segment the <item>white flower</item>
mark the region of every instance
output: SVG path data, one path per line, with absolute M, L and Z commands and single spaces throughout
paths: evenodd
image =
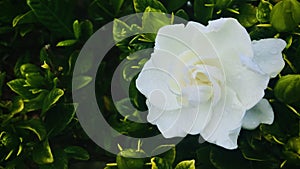
M 158 32 L 156 39 L 154 51 L 151 56 L 150 60 L 146 62 L 136 81 L 136 85 L 139 91 L 146 96 L 148 109 L 149 113 L 146 119 L 151 123 L 157 125 L 165 138 L 178 137 L 183 137 L 189 134 L 199 134 L 207 141 L 228 149 L 232 149 L 237 148 L 237 140 L 241 127 L 249 129 L 255 128 L 261 123 L 272 124 L 274 117 L 273 110 L 268 102 L 263 97 L 270 78 L 275 76 L 281 71 L 284 66 L 281 52 L 287 44 L 283 40 L 270 38 L 251 42 L 250 38 L 246 30 L 234 18 L 224 18 L 212 21 L 207 26 L 195 22 L 188 22 L 186 26 L 182 24 L 170 25 L 161 28 Z

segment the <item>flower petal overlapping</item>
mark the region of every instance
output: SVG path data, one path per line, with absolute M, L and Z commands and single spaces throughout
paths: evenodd
M 158 32 L 155 43 L 155 47 L 150 59 L 146 62 L 136 81 L 136 85 L 139 91 L 146 96 L 148 109 L 149 113 L 147 119 L 150 123 L 155 124 L 166 138 L 177 137 L 183 137 L 189 134 L 199 134 L 207 141 L 228 149 L 232 149 L 237 148 L 237 139 L 242 126 L 248 129 L 252 129 L 256 127 L 261 123 L 272 124 L 274 117 L 273 111 L 267 100 L 263 99 L 264 91 L 267 87 L 269 80 L 274 77 L 281 71 L 284 66 L 281 52 L 286 45 L 285 41 L 273 38 L 256 41 L 251 41 L 250 37 L 245 28 L 240 25 L 238 21 L 232 18 L 223 18 L 209 22 L 207 26 L 194 22 L 188 22 L 187 25 L 179 24 L 164 26 Z

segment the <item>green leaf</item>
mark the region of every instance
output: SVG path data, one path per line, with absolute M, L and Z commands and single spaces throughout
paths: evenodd
M 111 2 L 113 6 L 115 13 L 118 14 L 122 5 L 123 5 L 124 1 L 125 0 L 111 0 Z
M 63 150 L 59 149 L 53 151 L 54 161 L 53 163 L 40 165 L 39 166 L 40 169 L 66 169 L 70 168 L 68 166 L 68 160 L 67 156 Z
M 173 1 L 168 1 L 167 7 L 168 11 L 173 11 L 178 9 L 184 5 L 187 1 L 188 0 L 171 0 Z
M 195 160 L 185 160 L 187 161 L 183 161 L 178 164 L 177 165 L 175 168 L 176 169 L 196 169 L 195 164 Z
M 76 90 L 86 86 L 87 85 L 93 80 L 93 78 L 89 76 L 77 76 L 72 79 L 73 85 L 73 90 Z
M 213 4 L 214 2 L 214 0 L 195 0 L 194 3 L 194 13 L 195 19 L 203 24 L 207 24 L 209 20 L 211 20 L 213 15 L 214 7 L 212 6 L 208 6 L 204 4 Z
M 66 128 L 68 124 L 72 121 L 75 115 L 75 105 L 73 104 L 59 104 L 53 108 L 48 111 L 50 112 L 46 114 L 45 119 L 45 124 L 48 132 L 48 136 L 51 137 L 58 135 L 62 131 Z
M 256 13 L 257 9 L 252 5 L 248 4 L 244 4 L 244 5 L 240 7 L 240 13 L 237 17 L 238 21 L 245 27 L 250 27 L 254 25 L 256 23 L 257 23 Z
M 114 19 L 113 30 L 113 37 L 115 41 L 116 42 L 120 42 L 120 41 L 125 39 L 126 38 L 130 35 L 138 34 L 139 33 L 141 28 L 138 26 L 134 24 L 130 26 L 129 26 L 124 22 L 118 19 Z
M 177 16 L 186 20 L 189 20 L 189 17 L 187 13 L 182 9 L 178 10 L 175 14 Z
M 163 12 L 167 12 L 166 8 L 164 6 L 160 1 L 156 0 L 133 0 L 134 8 L 137 13 L 140 12 L 144 12 L 147 7 L 150 7 L 155 9 L 160 10 Z
M 173 163 L 174 163 L 176 155 L 175 145 L 161 145 L 159 146 L 153 150 L 151 154 L 160 154 L 155 156 L 162 158 L 164 161 L 168 162 L 170 165 L 171 167 Z
M 211 163 L 218 169 L 225 169 L 244 168 L 251 168 L 250 162 L 243 158 L 243 157 L 240 151 L 238 150 L 227 150 L 223 148 L 214 146 L 211 148 L 210 157 Z
M 261 0 L 257 8 L 257 11 L 256 16 L 258 21 L 262 23 L 269 22 L 270 18 L 270 14 L 273 6 L 272 5 L 270 2 L 263 0 Z
M 23 100 L 19 97 L 15 97 L 17 98 L 14 98 L 12 108 L 9 110 L 11 111 L 10 114 L 13 115 L 20 112 L 24 109 L 24 104 Z
M 278 81 L 274 89 L 274 93 L 276 97 L 276 98 L 285 103 L 289 104 L 294 103 L 300 101 L 300 96 L 299 98 L 300 90 L 300 75 L 285 75 L 287 76 L 282 76 Z
M 78 20 L 75 20 L 73 23 L 73 29 L 74 35 L 76 39 L 80 39 L 79 38 L 81 35 L 81 30 L 80 25 Z
M 10 150 L 13 149 L 14 149 L 19 145 L 20 141 L 18 137 L 17 136 L 17 135 L 4 131 L 1 131 L 0 136 L 0 141 L 1 145 L 0 143 L 1 146 L 5 146 L 6 148 Z
M 81 35 L 80 39 L 84 41 L 85 41 L 94 33 L 93 28 L 93 24 L 92 22 L 88 20 L 83 20 L 85 21 L 80 22 Z
M 117 164 L 119 169 L 138 169 L 143 168 L 143 167 L 145 163 L 145 158 L 140 158 L 145 156 L 145 153 L 142 151 L 140 150 L 126 149 L 122 151 L 117 155 L 116 160 Z
M 300 2 L 299 2 L 296 0 L 285 0 L 278 2 L 273 8 L 270 15 L 270 22 L 275 29 L 279 32 L 285 32 L 292 31 L 297 27 L 300 22 Z
M 55 89 L 52 89 L 46 97 L 43 103 L 42 110 L 42 115 L 47 111 L 48 111 L 50 107 L 58 101 L 60 97 L 64 95 L 64 91 L 63 90 L 58 88 L 53 88 Z
M 70 16 L 72 8 L 70 1 L 66 1 L 56 0 L 52 1 L 40 0 L 27 0 L 28 5 L 32 10 L 40 22 L 46 27 L 50 30 L 57 34 L 62 35 L 66 37 L 70 37 L 73 34 L 71 29 L 71 25 L 67 25 L 71 21 Z
M 24 104 L 25 104 L 24 112 L 36 111 L 37 110 L 42 109 L 43 103 L 45 99 L 49 93 L 49 91 L 47 90 L 42 90 L 40 91 L 39 92 L 39 93 L 35 98 L 27 100 L 26 101 Z M 35 92 L 33 89 L 32 92 Z
M 27 13 L 20 15 L 16 16 L 13 21 L 12 25 L 14 26 L 12 27 L 16 27 L 18 25 L 24 24 L 33 23 L 37 22 L 37 19 L 34 13 L 32 12 L 34 11 L 28 11 Z
M 143 32 L 147 32 L 148 33 L 143 36 L 146 39 L 151 40 L 149 41 L 154 42 L 156 37 L 156 34 L 160 28 L 166 25 L 169 25 L 173 23 L 173 18 L 169 18 L 164 14 L 160 13 L 156 13 L 160 11 L 156 9 L 149 6 L 149 7 L 146 8 L 142 18 L 142 26 Z
M 172 169 L 172 165 L 171 167 L 168 162 L 161 158 L 157 157 L 153 157 L 152 159 L 151 157 L 151 162 L 152 166 L 151 169 Z
M 26 76 L 26 83 L 32 87 L 35 88 L 41 89 L 42 88 L 46 88 L 44 87 L 48 85 L 47 84 L 46 81 L 44 77 L 39 74 L 41 73 L 36 72 L 34 73 L 28 73 L 24 76 Z
M 77 43 L 77 40 L 73 39 L 68 39 L 70 40 L 66 40 L 58 42 L 56 46 L 60 47 L 71 46 Z
M 36 73 L 40 71 L 40 68 L 33 64 L 27 63 L 28 64 L 24 64 L 20 66 L 20 71 L 23 77 L 26 77 L 26 74 L 31 73 Z
M 204 143 L 201 148 L 197 149 L 196 152 L 197 158 L 196 160 L 199 164 L 200 162 L 199 167 L 205 169 L 215 169 L 215 168 L 211 162 L 210 159 L 210 151 L 211 149 L 209 145 L 204 145 L 209 143 Z
M 32 154 L 33 161 L 37 163 L 38 164 L 46 164 L 53 163 L 54 161 L 53 155 L 50 147 L 49 144 L 48 140 L 43 140 L 45 141 L 42 141 L 36 145 L 35 145 L 33 149 Z
M 144 95 L 140 93 L 137 89 L 135 81 L 137 77 L 136 75 L 132 80 L 129 87 L 129 97 L 131 101 L 132 105 L 134 105 L 138 110 L 145 111 L 147 110 L 146 99 Z
M 0 98 L 2 95 L 2 88 L 5 80 L 6 74 L 5 72 L 0 72 Z
M 7 84 L 10 88 L 13 91 L 19 95 L 23 98 L 26 99 L 30 99 L 34 97 L 34 96 L 30 91 L 31 88 L 28 86 L 25 80 L 26 79 L 15 79 L 13 80 L 8 82 Z
M 300 166 L 300 137 L 293 137 L 289 139 L 287 143 L 284 147 L 284 151 L 283 152 L 284 156 L 291 162 L 296 165 Z
M 245 133 L 245 137 L 240 136 L 239 143 L 239 148 L 241 151 L 244 158 L 253 162 L 268 163 L 273 164 L 268 166 L 275 166 L 278 165 L 277 159 L 275 158 L 268 148 L 269 148 L 269 145 L 266 145 L 260 134 L 261 133 L 257 134 L 259 136 L 256 136 L 249 131 Z
M 81 147 L 77 146 L 68 146 L 70 147 L 66 147 L 64 150 L 64 151 L 67 155 L 69 158 L 73 158 L 77 160 L 88 160 L 90 158 L 89 154 L 86 150 Z
M 224 9 L 228 7 L 232 4 L 233 1 L 236 1 L 234 0 L 214 0 L 216 1 L 215 4 L 216 8 L 219 9 Z
M 31 131 L 36 134 L 39 140 L 41 141 L 45 139 L 47 134 L 44 124 L 39 120 L 35 119 L 30 119 L 32 120 L 23 121 L 19 123 L 16 127 L 21 129 L 25 129 Z

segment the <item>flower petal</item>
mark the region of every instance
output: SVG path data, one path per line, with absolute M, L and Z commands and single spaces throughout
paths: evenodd
M 203 60 L 207 58 L 216 58 L 217 56 L 214 47 L 210 42 L 208 38 L 199 30 L 205 26 L 201 24 L 194 22 L 188 22 L 185 28 L 183 24 L 169 25 L 161 28 L 158 32 L 155 42 L 155 50 L 159 49 L 160 50 L 164 50 L 172 52 L 175 56 L 179 57 L 181 56 L 185 56 L 184 58 L 178 58 L 185 63 L 198 62 Z M 191 50 L 194 55 L 189 54 L 187 58 L 186 55 L 181 55 L 186 52 Z
M 218 104 L 214 108 L 211 118 L 210 117 L 209 122 L 200 133 L 203 138 L 207 141 L 223 147 L 229 149 L 233 149 L 237 148 L 237 139 L 241 128 L 242 120 L 246 111 L 245 107 L 241 104 L 234 91 L 230 88 L 226 88 L 224 92 L 223 90 L 224 95 Z
M 260 123 L 268 124 L 272 124 L 274 119 L 274 113 L 272 108 L 268 101 L 266 99 L 262 99 L 259 103 L 249 110 L 247 111 L 245 116 L 243 119 L 242 127 L 246 129 L 254 129 L 259 126 Z
M 176 84 L 176 80 L 167 72 L 154 66 L 151 59 L 150 60 L 146 62 L 143 69 L 136 80 L 136 86 L 139 91 L 146 96 L 147 99 L 153 104 L 157 107 L 168 110 L 173 109 L 177 109 L 181 107 L 177 99 L 177 95 L 170 90 L 169 89 L 169 83 L 171 82 L 175 84 Z
M 183 137 L 187 135 L 188 134 L 199 134 L 205 125 L 205 124 L 209 118 L 210 114 L 209 112 L 211 107 L 209 103 L 201 104 L 199 106 L 195 107 L 184 107 L 180 109 L 174 110 L 163 110 L 153 105 L 150 104 L 152 103 L 147 102 L 148 109 L 149 113 L 148 114 L 147 119 L 149 122 L 158 126 L 158 128 L 163 135 L 163 136 L 167 138 L 178 137 Z
M 252 45 L 254 52 L 254 56 L 253 61 L 259 66 L 262 71 L 266 73 L 271 77 L 275 77 L 283 68 L 285 63 L 282 57 L 282 51 L 285 47 L 286 46 L 286 42 L 281 39 L 277 39 L 271 38 L 269 39 L 263 39 L 258 41 L 254 41 L 253 40 Z
M 240 25 L 236 19 L 230 18 L 225 18 L 221 20 L 210 21 L 206 29 L 206 35 L 214 46 L 218 53 L 220 62 L 225 73 L 226 81 L 226 85 L 235 91 L 240 102 L 248 109 L 252 107 L 263 97 L 264 93 L 264 89 L 266 88 L 269 81 L 269 77 L 251 69 L 246 67 L 240 58 L 243 57 L 253 58 L 253 52 L 250 38 L 245 28 Z

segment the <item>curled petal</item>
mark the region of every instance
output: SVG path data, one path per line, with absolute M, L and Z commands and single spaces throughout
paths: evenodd
M 237 20 L 230 18 L 226 18 L 219 20 L 211 21 L 204 31 L 206 35 L 214 46 L 218 53 L 218 57 L 223 66 L 219 69 L 224 69 L 226 85 L 232 89 L 233 89 L 241 103 L 248 109 L 254 106 L 263 97 L 264 93 L 264 89 L 266 88 L 269 81 L 269 76 L 265 75 L 246 67 L 240 58 L 245 57 L 252 59 L 253 57 L 253 52 L 250 37 L 245 29 L 239 24 Z
M 254 56 L 253 60 L 260 68 L 263 72 L 267 74 L 271 77 L 275 77 L 283 68 L 285 63 L 282 57 L 282 51 L 285 47 L 286 46 L 286 42 L 284 40 L 280 39 L 268 38 L 270 39 L 263 39 L 258 41 L 254 41 L 253 40 L 252 45 L 254 52 Z
M 268 124 L 272 124 L 274 119 L 274 113 L 272 108 L 268 101 L 266 99 L 262 99 L 259 103 L 249 110 L 247 111 L 245 116 L 243 119 L 242 127 L 246 129 L 254 129 L 259 126 L 260 123 Z
M 241 123 L 246 111 L 244 107 L 240 102 L 233 90 L 229 88 L 226 88 L 225 91 L 222 91 L 224 95 L 218 105 L 214 106 L 214 109 L 210 119 L 204 128 L 200 133 L 203 138 L 207 141 L 223 147 L 227 149 L 233 149 L 237 148 L 237 140 L 241 127 Z
M 170 90 L 169 89 L 169 84 L 171 83 L 175 84 L 177 83 L 175 79 L 167 72 L 154 66 L 151 59 L 145 64 L 145 65 L 143 70 L 140 73 L 136 81 L 136 86 L 139 91 L 147 97 L 152 104 L 159 108 L 168 110 L 173 109 L 177 109 L 181 107 L 180 103 L 177 99 L 177 95 Z

